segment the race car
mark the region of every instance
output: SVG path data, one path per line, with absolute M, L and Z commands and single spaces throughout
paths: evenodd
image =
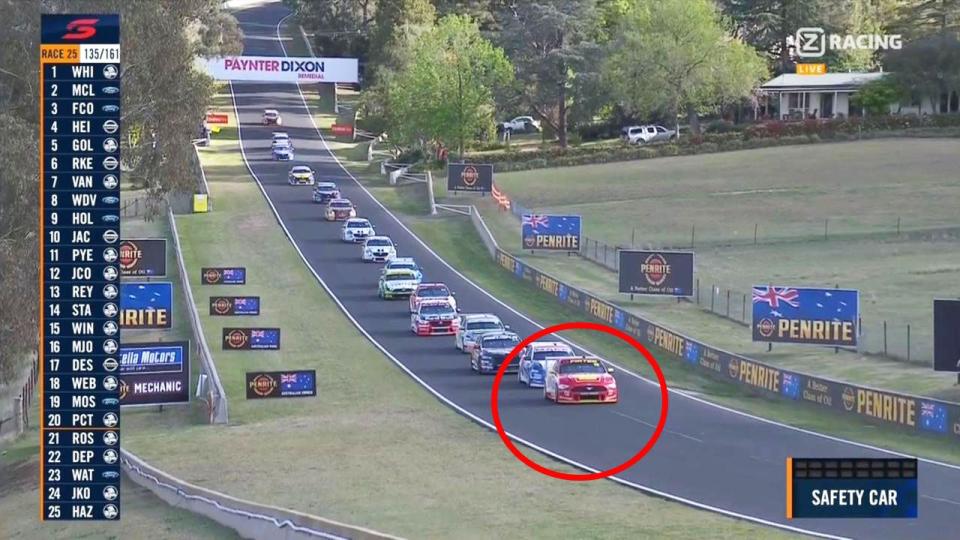
M 381 272 L 381 275 L 392 269 L 408 269 L 413 271 L 417 275 L 418 284 L 422 281 L 423 275 L 419 266 L 413 258 L 409 257 L 395 257 L 386 263 Z
M 366 239 L 363 246 L 361 259 L 365 262 L 385 262 L 396 256 L 396 248 L 391 239 L 387 236 L 373 236 Z
M 263 125 L 273 125 L 282 126 L 282 118 L 278 110 L 274 109 L 265 109 L 263 113 L 262 120 Z
M 409 296 L 419 283 L 419 280 L 414 272 L 408 269 L 394 269 L 385 273 L 380 277 L 378 287 L 378 296 L 382 299 L 391 299 L 402 296 Z
M 478 338 L 485 333 L 496 332 L 500 332 L 508 329 L 496 315 L 490 314 L 466 314 L 460 316 L 460 329 L 456 335 L 455 344 L 456 348 L 465 353 L 469 353 L 475 345 Z
M 271 148 L 275 148 L 281 145 L 287 145 L 293 146 L 292 141 L 287 133 L 287 132 L 276 131 L 272 133 Z
M 288 143 L 284 143 L 273 147 L 272 152 L 272 157 L 274 160 L 287 161 L 292 161 L 295 156 L 292 144 Z
M 552 362 L 546 376 L 544 388 L 544 398 L 559 403 L 617 403 L 619 395 L 612 368 L 606 368 L 600 359 L 589 357 L 579 358 L 560 358 Z
M 375 231 L 371 223 L 366 218 L 350 218 L 345 221 L 341 229 L 341 240 L 345 242 L 350 242 L 354 243 L 363 241 L 367 238 L 375 235 Z
M 576 356 L 571 347 L 562 342 L 534 342 L 523 348 L 518 355 L 520 359 L 518 374 L 518 381 L 532 387 L 540 388 L 544 386 L 547 372 L 554 359 L 559 358 Z
M 444 335 L 454 335 L 459 327 L 459 320 L 455 308 L 447 300 L 441 299 L 426 300 L 419 303 L 417 311 L 411 315 L 411 329 L 417 336 Z
M 516 333 L 505 331 L 486 333 L 480 337 L 471 352 L 470 366 L 473 371 L 480 373 L 496 373 L 507 356 L 521 341 Z M 519 367 L 518 359 L 516 355 L 506 369 L 505 373 L 515 373 Z
M 337 184 L 333 182 L 323 181 L 318 182 L 312 193 L 312 200 L 316 203 L 326 203 L 333 199 L 340 198 L 340 193 Z
M 356 209 L 350 200 L 341 198 L 339 199 L 331 199 L 324 211 L 324 218 L 328 221 L 341 221 L 356 217 Z
M 314 171 L 309 166 L 303 165 L 299 165 L 291 168 L 288 174 L 288 183 L 292 185 L 314 185 L 315 181 Z
M 456 310 L 457 304 L 454 297 L 455 295 L 445 284 L 435 282 L 433 283 L 421 283 L 410 297 L 409 302 L 409 309 L 411 313 L 415 313 L 418 309 L 419 303 L 425 299 L 442 299 L 450 303 Z

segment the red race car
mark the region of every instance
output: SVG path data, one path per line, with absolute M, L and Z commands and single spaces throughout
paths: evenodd
M 424 300 L 419 303 L 417 312 L 411 315 L 411 331 L 419 336 L 444 335 L 455 335 L 459 328 L 459 317 L 454 307 L 444 299 Z
M 606 368 L 599 359 L 590 357 L 574 358 L 559 358 L 552 362 L 547 374 L 544 389 L 544 398 L 560 403 L 617 403 L 619 396 L 616 381 L 612 374 L 613 368 Z
M 409 307 L 410 313 L 416 313 L 419 307 L 420 302 L 426 299 L 433 300 L 443 300 L 447 302 L 456 310 L 457 306 L 454 293 L 443 283 L 433 282 L 435 283 L 421 283 L 415 290 L 409 299 Z

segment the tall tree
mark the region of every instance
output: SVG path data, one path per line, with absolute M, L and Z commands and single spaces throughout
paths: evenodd
M 945 98 L 948 104 L 952 92 L 960 92 L 960 40 L 954 32 L 949 30 L 930 36 L 906 42 L 901 50 L 888 51 L 884 63 L 891 73 L 890 77 L 902 93 L 916 102 L 928 100 L 938 107 Z
M 556 132 L 561 147 L 567 147 L 570 115 L 575 106 L 588 103 L 589 91 L 597 87 L 601 50 L 597 40 L 599 19 L 596 0 L 531 0 L 516 3 L 509 9 L 501 12 L 501 29 L 499 40 L 516 66 L 518 80 L 522 85 L 523 101 Z
M 960 35 L 960 0 L 905 0 L 900 6 L 896 14 L 896 19 L 893 25 L 893 30 L 902 34 L 906 39 L 911 40 L 946 32 Z
M 835 27 L 823 15 L 834 0 L 718 0 L 718 4 L 724 13 L 734 21 L 735 27 L 734 35 L 762 52 L 775 72 L 782 73 L 790 70 L 792 63 L 790 50 L 787 43 L 788 37 L 793 36 L 799 27 L 819 26 L 831 30 Z
M 679 134 L 679 114 L 684 108 L 689 116 L 692 131 L 698 132 L 697 108 L 748 96 L 766 72 L 763 61 L 752 48 L 729 36 L 723 27 L 720 14 L 711 0 L 639 0 L 626 15 L 617 38 L 613 43 L 606 64 L 606 76 L 628 109 L 640 113 L 664 111 L 672 118 Z
M 402 71 L 407 60 L 404 54 L 422 33 L 432 28 L 437 13 L 430 0 L 379 0 L 374 21 L 375 26 L 370 37 L 370 51 L 369 58 L 372 65 L 373 83 L 381 79 L 383 70 Z
M 330 56 L 344 56 L 357 57 L 362 61 L 366 61 L 369 45 L 369 35 L 373 28 L 377 4 L 377 0 L 287 0 L 291 8 L 297 12 L 304 27 L 313 36 L 312 40 L 315 52 L 319 55 Z
M 451 15 L 442 18 L 436 27 L 421 35 L 415 42 L 410 53 L 410 61 L 405 70 L 392 78 L 389 96 L 389 121 L 391 137 L 408 144 L 422 144 L 428 141 L 435 141 L 448 146 L 456 146 L 462 159 L 466 140 L 491 129 L 494 109 L 494 88 L 510 83 L 513 75 L 512 68 L 502 49 L 496 47 L 481 36 L 478 25 L 466 16 Z

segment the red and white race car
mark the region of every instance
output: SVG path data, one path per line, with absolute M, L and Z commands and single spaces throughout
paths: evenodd
M 616 381 L 612 374 L 614 369 L 606 367 L 599 359 L 590 357 L 579 358 L 559 358 L 551 362 L 546 378 L 544 389 L 544 398 L 559 403 L 617 403 L 619 396 Z
M 430 300 L 424 300 L 420 302 L 416 313 L 411 314 L 411 331 L 419 336 L 444 335 L 455 335 L 459 328 L 459 317 L 454 307 L 444 299 L 434 299 Z
M 455 295 L 444 283 L 433 282 L 431 283 L 421 283 L 415 290 L 409 299 L 409 307 L 410 313 L 416 313 L 419 307 L 419 303 L 426 299 L 433 300 L 443 300 L 447 302 L 456 310 L 457 306 Z

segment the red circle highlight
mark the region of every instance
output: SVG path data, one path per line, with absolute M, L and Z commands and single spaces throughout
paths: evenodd
M 527 337 L 516 346 L 505 359 L 496 373 L 491 392 L 491 406 L 492 418 L 500 438 L 513 455 L 530 468 L 550 477 L 571 481 L 590 481 L 609 477 L 630 468 L 644 458 L 655 445 L 664 431 L 668 413 L 669 394 L 665 378 L 657 361 L 645 347 L 626 333 L 605 324 L 591 322 L 575 321 L 547 327 Z M 642 355 L 653 368 L 660 386 L 661 410 L 658 422 L 652 435 L 641 449 L 633 456 L 622 464 L 609 469 L 592 473 L 578 474 L 561 472 L 542 466 L 526 456 L 517 448 L 506 434 L 500 418 L 498 402 L 499 388 L 506 370 L 513 358 L 527 345 L 546 335 L 565 330 L 593 330 L 612 335 L 628 343 Z

